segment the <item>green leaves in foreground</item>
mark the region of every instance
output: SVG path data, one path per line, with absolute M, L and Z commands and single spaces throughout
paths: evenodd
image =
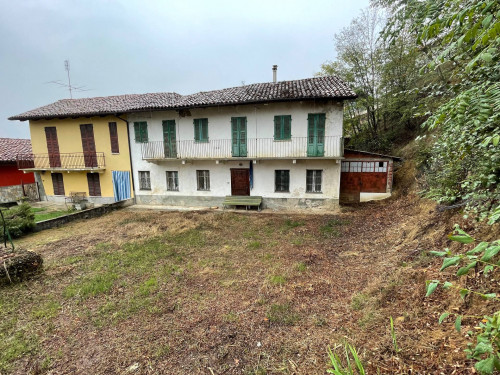
M 357 352 L 355 348 L 349 344 L 344 344 L 344 349 L 345 361 L 346 365 L 344 368 L 343 362 L 335 350 L 333 353 L 329 346 L 327 349 L 331 365 L 334 369 L 327 369 L 327 373 L 330 373 L 336 375 L 352 375 L 356 374 L 355 370 L 361 375 L 365 375 L 365 371 L 363 365 L 360 360 Z M 350 362 L 354 359 L 354 363 Z M 352 359 L 349 358 L 352 356 Z

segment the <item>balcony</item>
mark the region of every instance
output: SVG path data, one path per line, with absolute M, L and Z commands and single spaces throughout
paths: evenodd
M 28 171 L 50 171 L 54 172 L 65 171 L 69 172 L 74 171 L 101 171 L 105 170 L 105 157 L 103 152 L 88 153 L 80 152 L 75 153 L 43 154 L 17 155 L 17 163 L 18 169 Z
M 276 140 L 272 138 L 263 138 L 240 140 L 239 142 L 228 139 L 210 140 L 206 142 L 197 142 L 193 140 L 186 140 L 173 142 L 153 141 L 142 144 L 142 160 L 154 161 L 179 159 L 186 160 L 219 160 L 242 159 L 306 159 L 313 158 L 336 159 L 343 157 L 343 138 L 339 136 L 329 136 L 327 137 L 294 137 L 289 140 Z

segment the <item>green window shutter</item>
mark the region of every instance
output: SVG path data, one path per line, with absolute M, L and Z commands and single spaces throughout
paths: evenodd
M 138 123 L 134 123 L 134 130 L 135 138 L 135 142 L 139 142 L 140 140 L 140 124 Z
M 204 142 L 208 142 L 208 119 L 206 118 L 204 119 L 202 119 L 202 124 L 201 128 L 202 128 L 201 140 Z
M 281 117 L 279 116 L 274 116 L 274 139 L 277 140 L 281 139 Z
M 145 122 L 142 123 L 141 136 L 141 142 L 148 142 L 148 132 L 147 123 Z
M 194 119 L 193 121 L 194 125 L 194 137 L 195 141 L 200 141 L 200 132 L 199 128 L 200 128 L 199 124 L 199 120 L 198 119 Z
M 285 115 L 287 116 L 283 116 L 283 139 L 285 139 L 287 140 L 291 139 L 291 115 Z

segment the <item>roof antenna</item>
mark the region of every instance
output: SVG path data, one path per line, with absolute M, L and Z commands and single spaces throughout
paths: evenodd
M 68 82 L 68 86 L 70 95 L 70 99 L 72 99 L 72 88 L 70 78 L 70 65 L 69 60 L 65 60 L 64 62 L 66 72 L 67 70 Z
M 75 91 L 88 91 L 91 89 L 85 89 L 85 86 L 75 86 L 71 85 L 70 74 L 70 64 L 69 60 L 65 60 L 64 63 L 65 69 L 67 73 L 68 84 L 67 82 L 67 84 L 61 81 L 61 80 L 45 82 L 46 83 L 51 83 L 59 85 L 61 87 L 67 88 L 69 90 L 70 98 L 71 100 L 72 98 L 72 92 Z

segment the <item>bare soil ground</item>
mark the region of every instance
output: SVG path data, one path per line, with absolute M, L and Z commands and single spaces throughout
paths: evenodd
M 437 317 L 446 309 L 459 312 L 490 313 L 499 307 L 492 302 L 474 305 L 441 291 L 425 299 L 425 281 L 439 277 L 440 260 L 425 255 L 430 250 L 441 250 L 450 244 L 446 238 L 455 220 L 475 236 L 488 240 L 499 234 L 498 226 L 483 227 L 465 220 L 456 212 L 439 212 L 434 205 L 407 194 L 402 198 L 344 208 L 339 215 L 289 214 L 230 212 L 166 212 L 121 210 L 93 220 L 81 221 L 28 236 L 17 242 L 20 247 L 38 252 L 44 257 L 44 272 L 21 284 L 0 288 L 0 374 L 324 374 L 328 368 L 327 345 L 333 348 L 346 341 L 355 345 L 368 373 L 449 374 L 470 374 L 473 366 L 462 351 L 467 341 L 466 333 L 475 323 L 464 318 L 462 333 L 453 332 L 451 321 L 438 326 Z M 389 316 L 394 317 L 399 354 L 394 351 L 389 326 Z M 494 277 L 492 286 L 499 289 Z

